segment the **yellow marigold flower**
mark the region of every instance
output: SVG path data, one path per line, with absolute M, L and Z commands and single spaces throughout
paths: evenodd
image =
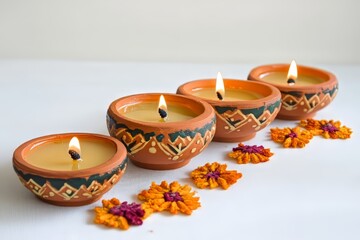
M 266 149 L 261 145 L 259 146 L 255 145 L 251 146 L 249 145 L 245 145 L 239 142 L 238 147 L 232 149 L 234 151 L 229 153 L 228 156 L 237 160 L 237 163 L 242 164 L 246 164 L 250 162 L 254 164 L 255 164 L 268 161 L 269 159 L 273 154 L 270 150 L 271 149 Z
M 227 166 L 226 164 L 220 164 L 215 162 L 213 163 L 207 163 L 203 166 L 201 166 L 191 172 L 191 176 L 196 186 L 203 189 L 206 188 L 210 188 L 212 189 L 220 186 L 224 189 L 229 188 L 232 184 L 236 183 L 238 179 L 242 177 L 242 174 L 237 172 L 236 170 L 232 170 L 228 171 L 226 170 Z
M 345 139 L 350 138 L 351 133 L 352 133 L 351 129 L 345 126 L 341 126 L 341 122 L 339 121 L 330 120 L 330 121 L 325 120 L 321 120 L 307 119 L 308 120 L 304 120 L 300 121 L 300 126 L 304 127 L 315 135 L 321 135 L 325 138 L 340 139 Z
M 190 215 L 192 211 L 200 207 L 199 197 L 194 197 L 195 192 L 191 192 L 191 187 L 187 185 L 181 185 L 175 181 L 169 184 L 165 181 L 162 181 L 160 185 L 157 185 L 154 181 L 148 190 L 144 190 L 137 195 L 140 200 L 146 202 L 142 205 L 149 211 L 157 212 L 164 211 L 168 211 L 173 214 L 177 214 L 179 212 Z
M 294 148 L 298 148 L 296 147 L 302 148 L 311 140 L 313 136 L 312 133 L 306 130 L 302 130 L 298 127 L 294 127 L 296 128 L 286 128 L 282 129 L 276 128 L 271 129 L 271 137 L 273 141 L 280 143 L 282 143 L 285 148 L 290 148 L 288 147 Z
M 143 221 L 142 220 L 150 213 L 143 209 L 143 208 L 140 204 L 134 203 L 129 204 L 126 202 L 121 203 L 117 198 L 113 198 L 110 200 L 102 200 L 102 207 L 95 207 L 95 217 L 94 222 L 98 224 L 102 224 L 109 227 L 118 228 L 125 230 L 127 230 L 130 225 L 142 225 Z

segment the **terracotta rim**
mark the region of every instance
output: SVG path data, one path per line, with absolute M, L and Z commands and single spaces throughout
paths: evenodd
M 183 84 L 178 88 L 178 93 L 185 94 L 183 95 L 199 98 L 215 106 L 226 106 L 233 105 L 239 106 L 242 108 L 252 108 L 257 107 L 266 103 L 274 101 L 276 99 L 280 99 L 281 94 L 279 90 L 275 87 L 267 83 L 250 81 L 237 79 L 230 79 L 223 79 L 224 81 L 225 88 L 230 85 L 237 86 L 241 89 L 254 91 L 260 94 L 264 95 L 263 91 L 259 90 L 265 88 L 268 93 L 263 97 L 257 99 L 249 100 L 225 101 L 207 99 L 195 96 L 191 94 L 192 89 L 197 88 L 214 88 L 215 90 L 216 79 L 204 79 L 191 81 Z
M 149 127 L 165 129 L 171 129 L 178 128 L 179 124 L 184 125 L 198 124 L 202 120 L 206 119 L 214 115 L 214 110 L 209 104 L 204 101 L 195 98 L 190 96 L 185 96 L 176 94 L 168 93 L 143 93 L 141 94 L 136 94 L 123 97 L 116 100 L 111 103 L 108 110 L 108 114 L 114 118 L 118 121 L 122 119 L 126 120 L 128 122 L 135 122 L 141 125 L 145 125 Z M 118 109 L 123 106 L 129 104 L 139 103 L 143 101 L 159 101 L 160 94 L 164 95 L 167 102 L 180 103 L 184 106 L 186 102 L 192 107 L 196 107 L 200 109 L 199 114 L 195 117 L 188 120 L 173 122 L 150 122 L 138 120 L 131 119 L 120 113 L 119 113 Z
M 89 176 L 97 173 L 101 174 L 110 171 L 121 164 L 127 157 L 127 153 L 126 149 L 122 143 L 118 140 L 112 137 L 99 134 L 85 133 L 64 133 L 60 134 L 56 134 L 48 135 L 32 139 L 26 142 L 21 145 L 14 151 L 13 158 L 13 163 L 15 167 L 25 173 L 29 173 L 37 175 L 44 177 L 69 179 L 70 178 L 80 178 Z M 32 147 L 38 144 L 57 139 L 65 139 L 73 137 L 74 135 L 82 139 L 93 139 L 104 140 L 112 144 L 116 147 L 116 151 L 114 155 L 109 159 L 103 163 L 99 165 L 89 168 L 79 170 L 67 171 L 59 171 L 46 169 L 37 167 L 30 164 L 26 161 L 24 156 L 25 152 L 29 151 Z
M 273 83 L 270 84 L 278 88 L 282 91 L 287 91 L 285 92 L 292 91 L 313 91 L 315 87 L 318 88 L 326 88 L 337 83 L 337 79 L 335 75 L 327 71 L 321 69 L 300 65 L 297 66 L 299 74 L 302 72 L 306 73 L 306 75 L 311 75 L 316 76 L 325 80 L 324 82 L 317 84 L 306 86 L 290 86 L 280 85 Z M 259 77 L 263 74 L 274 72 L 288 72 L 289 64 L 272 64 L 270 65 L 264 65 L 256 67 L 249 72 L 248 79 L 252 80 L 268 83 Z

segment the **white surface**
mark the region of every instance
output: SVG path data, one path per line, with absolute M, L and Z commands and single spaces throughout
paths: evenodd
M 159 0 L 135 0 L 131 1 L 119 0 L 64 0 L 58 1 L 50 0 L 0 0 L 0 58 L 51 58 L 93 60 L 150 61 L 248 63 L 246 62 L 260 63 L 289 62 L 294 58 L 300 63 L 360 63 L 360 52 L 358 43 L 360 42 L 360 18 L 358 12 L 360 8 L 360 1 L 356 0 L 331 1 L 327 0 L 251 0 L 183 0 L 179 1 Z
M 181 169 L 169 171 L 155 171 L 142 169 L 130 164 L 123 178 L 104 198 L 118 197 L 123 201 L 136 201 L 136 194 L 149 187 L 152 181 L 159 182 L 163 180 L 192 184 L 189 179 L 189 172 L 198 166 L 215 161 L 228 164 L 228 169 L 236 169 L 244 174 L 240 181 L 227 190 L 197 190 L 202 206 L 190 216 L 163 214 L 152 214 L 141 227 L 132 227 L 127 231 L 106 228 L 92 223 L 94 215 L 92 210 L 99 202 L 87 206 L 68 208 L 53 206 L 42 202 L 21 185 L 12 168 L 12 153 L 17 146 L 32 138 L 48 134 L 77 131 L 107 134 L 105 116 L 108 105 L 115 99 L 126 95 L 143 92 L 174 92 L 179 85 L 190 80 L 215 76 L 217 71 L 222 71 L 224 77 L 245 78 L 253 65 L 224 65 L 111 63 L 44 61 L 0 61 L 1 140 L 0 145 L 0 232 L 3 239 L 158 239 L 277 239 L 359 239 L 360 205 L 360 184 L 359 137 L 360 121 L 359 112 L 360 66 L 317 65 L 337 74 L 340 84 L 339 94 L 331 105 L 318 113 L 317 118 L 340 120 L 355 131 L 349 140 L 326 140 L 316 136 L 305 149 L 285 149 L 269 140 L 269 127 L 259 133 L 248 144 L 261 144 L 272 149 L 275 154 L 269 162 L 256 165 L 239 165 L 225 156 L 237 143 L 213 143 L 202 153 Z M 295 126 L 295 122 L 275 120 L 270 127 Z

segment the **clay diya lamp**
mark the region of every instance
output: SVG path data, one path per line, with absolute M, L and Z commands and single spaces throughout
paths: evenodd
M 23 185 L 33 193 L 40 199 L 51 204 L 63 206 L 77 206 L 89 204 L 96 201 L 115 184 L 118 182 L 124 173 L 128 162 L 126 149 L 121 142 L 114 138 L 107 136 L 95 134 L 81 133 L 66 133 L 62 134 L 50 135 L 36 138 L 24 143 L 15 150 L 13 156 L 13 167 Z
M 134 95 L 123 97 L 112 102 L 109 107 L 107 114 L 107 124 L 110 135 L 120 140 L 126 147 L 130 160 L 136 165 L 144 168 L 160 170 L 175 169 L 185 165 L 194 157 L 200 153 L 206 148 L 213 138 L 215 131 L 215 115 L 213 109 L 205 102 L 189 97 L 182 96 L 174 94 L 163 94 L 164 98 L 159 102 L 161 94 L 155 93 L 148 93 Z
M 313 117 L 317 111 L 330 104 L 330 103 L 335 97 L 338 91 L 338 81 L 334 74 L 320 69 L 304 66 L 296 66 L 294 60 L 291 65 L 285 64 L 279 64 L 265 65 L 254 68 L 249 74 L 248 79 L 260 82 L 264 82 L 272 85 L 276 87 L 281 91 L 282 99 L 282 104 L 281 109 L 277 117 L 281 119 L 292 120 L 299 120 Z
M 222 79 L 221 75 L 219 72 L 217 79 L 207 79 L 191 81 L 182 85 L 177 89 L 177 93 L 184 95 L 193 96 L 206 101 L 215 109 L 216 117 L 216 132 L 213 140 L 223 142 L 240 142 L 248 140 L 254 137 L 257 131 L 261 130 L 272 122 L 280 109 L 280 91 L 271 85 L 249 81 L 245 81 L 234 79 Z

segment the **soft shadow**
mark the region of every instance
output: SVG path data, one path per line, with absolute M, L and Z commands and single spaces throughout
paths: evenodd
M 2 212 L 6 217 L 6 221 L 12 223 L 19 223 L 19 213 L 27 213 L 25 214 L 21 214 L 22 221 L 32 222 L 34 219 L 35 214 L 37 218 L 48 218 L 53 214 L 57 214 L 61 209 L 61 212 L 68 211 L 73 211 L 73 207 L 62 207 L 49 204 L 44 202 L 39 199 L 32 193 L 22 185 L 16 174 L 13 169 L 12 164 L 3 164 L 0 168 L 1 169 L 0 180 L 0 186 L 2 193 L 0 199 L 0 203 L 2 207 Z M 0 160 L 0 162 L 5 162 L 7 161 Z M 13 210 L 16 209 L 16 212 Z

